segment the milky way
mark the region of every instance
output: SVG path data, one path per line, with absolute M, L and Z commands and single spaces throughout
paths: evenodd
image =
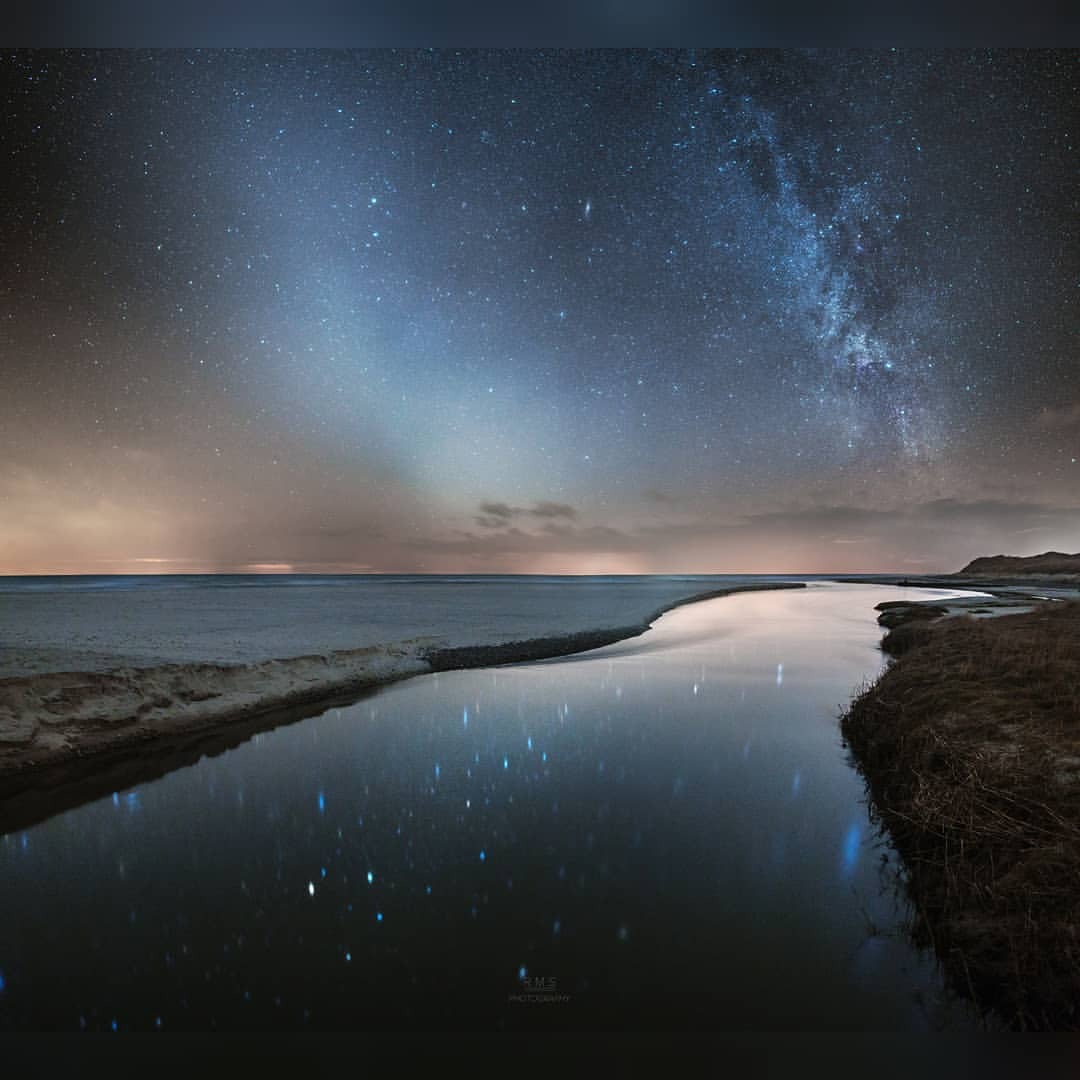
M 3 258 L 0 268 L 0 571 L 294 568 L 300 569 L 625 571 L 951 568 L 979 552 L 1080 545 L 1080 367 L 1076 355 L 1076 53 L 1065 52 L 206 52 L 10 53 L 0 64 Z

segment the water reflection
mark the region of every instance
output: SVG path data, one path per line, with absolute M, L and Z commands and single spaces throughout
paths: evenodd
M 679 609 L 644 636 L 571 660 L 418 678 L 321 717 L 259 735 L 236 750 L 60 816 L 0 842 L 0 1024 L 93 1029 L 471 1027 L 917 1028 L 967 1022 L 965 1012 L 943 1001 L 937 974 L 900 933 L 906 913 L 889 884 L 897 863 L 869 829 L 860 781 L 844 760 L 836 719 L 838 707 L 881 663 L 872 605 L 896 589 L 821 585 L 803 591 L 747 594 Z

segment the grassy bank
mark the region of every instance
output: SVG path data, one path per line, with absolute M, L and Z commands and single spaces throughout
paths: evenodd
M 1080 1029 L 1080 602 L 1044 604 L 1031 613 L 990 619 L 955 618 L 932 624 L 917 620 L 892 628 L 882 646 L 896 658 L 881 678 L 855 700 L 842 721 L 843 734 L 867 782 L 873 805 L 908 864 L 910 892 L 918 913 L 917 936 L 935 946 L 954 986 L 1020 1029 Z

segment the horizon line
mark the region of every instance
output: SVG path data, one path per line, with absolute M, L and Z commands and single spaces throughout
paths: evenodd
M 285 571 L 256 571 L 208 570 L 105 572 L 61 570 L 24 572 L 0 570 L 0 578 L 29 577 L 142 577 L 235 576 L 262 578 L 285 577 L 394 577 L 401 576 L 424 577 L 634 577 L 709 576 L 797 576 L 912 575 L 933 576 L 958 572 L 943 570 L 890 570 L 886 569 L 841 571 L 840 570 L 699 570 L 659 571 L 636 573 L 618 572 L 454 571 L 347 571 L 325 570 Z

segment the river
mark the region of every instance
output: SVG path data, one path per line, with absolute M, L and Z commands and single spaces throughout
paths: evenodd
M 664 615 L 647 634 L 587 654 L 540 663 L 417 677 L 313 718 L 255 736 L 237 748 L 0 839 L 0 1026 L 6 1029 L 207 1030 L 430 1028 L 559 1028 L 769 1030 L 913 1030 L 972 1027 L 975 1017 L 946 993 L 933 959 L 909 944 L 898 859 L 870 822 L 862 784 L 842 747 L 837 716 L 854 691 L 882 669 L 875 602 L 947 595 L 938 591 L 813 582 L 804 590 L 749 593 L 694 604 Z

